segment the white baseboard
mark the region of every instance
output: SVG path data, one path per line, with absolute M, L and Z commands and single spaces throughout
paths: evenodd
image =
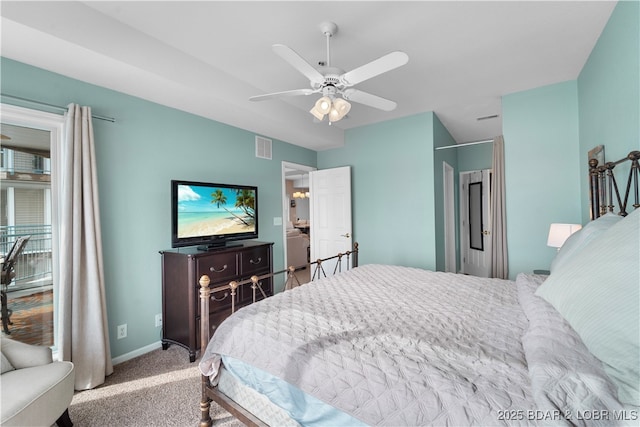
M 112 364 L 115 365 L 125 362 L 134 358 L 145 354 L 160 348 L 163 346 L 160 340 L 156 342 L 151 344 L 133 351 L 114 358 L 112 360 Z

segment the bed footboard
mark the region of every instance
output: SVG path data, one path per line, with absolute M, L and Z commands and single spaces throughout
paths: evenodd
M 210 414 L 210 405 L 213 400 L 215 402 L 226 410 L 234 417 L 249 427 L 268 427 L 268 425 L 218 390 L 217 387 L 210 386 L 208 377 L 202 375 L 202 399 L 200 403 L 201 416 L 200 427 L 211 427 L 212 421 Z
M 231 313 L 235 313 L 235 296 L 239 287 L 250 285 L 252 289 L 254 304 L 259 291 L 266 297 L 260 285 L 260 281 L 267 278 L 286 273 L 285 290 L 301 285 L 295 274 L 295 267 L 291 266 L 284 270 L 259 276 L 253 276 L 249 279 L 241 281 L 233 281 L 226 285 L 210 289 L 210 278 L 205 274 L 199 279 L 200 289 L 200 306 L 201 310 L 200 331 L 201 355 L 205 352 L 210 336 L 209 316 L 204 314 L 209 312 L 210 294 L 222 291 L 230 291 L 231 299 Z M 211 427 L 210 406 L 212 400 L 218 404 L 247 426 L 267 426 L 263 421 L 218 390 L 216 386 L 212 386 L 207 376 L 201 375 L 201 381 L 202 395 L 200 403 L 201 418 L 200 427 Z M 358 254 L 359 248 L 358 243 L 354 243 L 353 250 L 323 259 L 319 259 L 309 264 L 307 268 L 312 268 L 313 273 L 311 277 L 312 281 L 327 276 L 324 265 L 328 260 L 337 260 L 332 274 L 341 273 L 343 264 L 347 270 L 358 265 Z

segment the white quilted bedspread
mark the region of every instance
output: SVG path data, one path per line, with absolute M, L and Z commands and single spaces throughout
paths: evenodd
M 201 363 L 203 374 L 215 377 L 220 363 L 220 354 L 228 355 L 282 378 L 306 392 L 370 425 L 408 426 L 427 425 L 486 425 L 532 423 L 524 417 L 508 416 L 535 409 L 531 393 L 529 376 L 521 339 L 529 324 L 518 301 L 518 293 L 514 281 L 481 278 L 395 266 L 365 265 L 334 277 L 304 285 L 240 310 L 220 325 L 211 341 Z

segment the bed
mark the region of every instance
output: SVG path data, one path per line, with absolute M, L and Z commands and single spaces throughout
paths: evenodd
M 208 319 L 202 319 L 202 355 L 199 366 L 202 373 L 201 426 L 210 425 L 209 404 L 214 400 L 247 425 L 335 426 L 378 425 L 408 426 L 447 425 L 637 425 L 640 421 L 640 279 L 638 167 L 639 152 L 635 151 L 623 160 L 602 165 L 590 161 L 590 193 L 593 220 L 568 239 L 552 262 L 550 275 L 519 274 L 515 280 L 490 279 L 390 265 L 358 265 L 358 247 L 349 253 L 354 268 L 298 286 L 287 285 L 288 290 L 239 310 L 218 326 L 212 338 L 208 338 Z M 621 195 L 612 170 L 620 165 L 630 171 Z M 206 276 L 201 281 L 201 312 L 206 312 L 210 293 Z M 228 284 L 233 293 L 238 286 L 251 286 L 259 290 L 259 276 L 248 281 Z M 324 260 L 314 266 L 321 272 Z

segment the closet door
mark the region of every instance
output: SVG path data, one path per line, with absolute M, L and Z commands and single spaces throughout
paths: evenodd
M 460 174 L 460 203 L 462 266 L 463 273 L 481 277 L 489 277 L 491 269 L 491 232 L 490 227 L 491 223 L 490 210 L 490 185 L 491 171 L 487 169 L 479 171 L 464 172 Z

